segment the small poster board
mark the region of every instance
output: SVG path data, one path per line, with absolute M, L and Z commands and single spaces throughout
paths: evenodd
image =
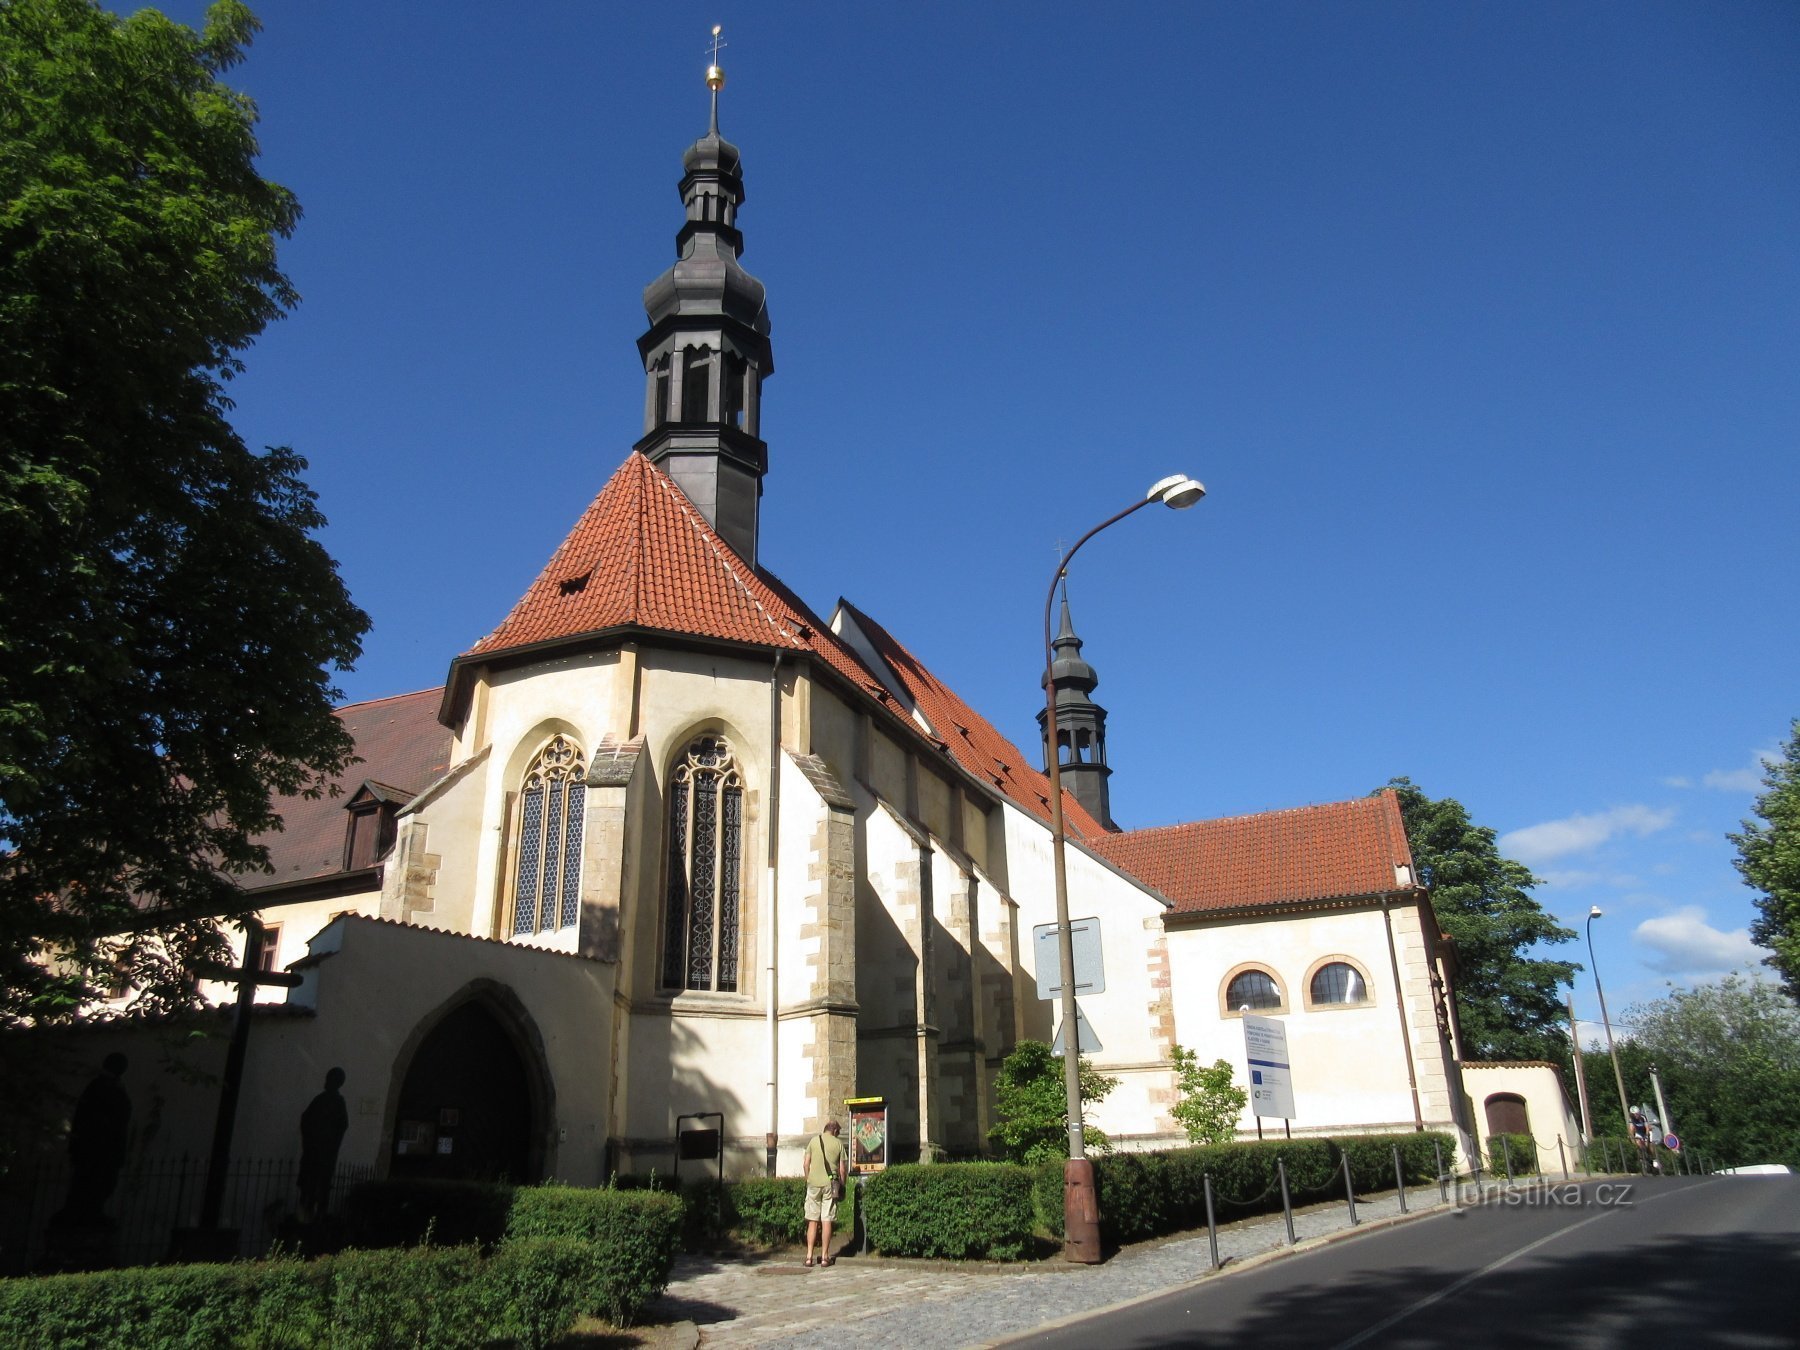
M 868 1174 L 883 1171 L 887 1165 L 888 1123 L 888 1107 L 884 1096 L 845 1099 L 848 1116 L 848 1137 L 851 1171 L 858 1174 Z
M 1294 1118 L 1295 1112 L 1285 1025 L 1273 1018 L 1246 1014 L 1242 1017 L 1246 1047 L 1246 1056 L 1251 1086 L 1251 1103 L 1253 1114 L 1260 1117 Z

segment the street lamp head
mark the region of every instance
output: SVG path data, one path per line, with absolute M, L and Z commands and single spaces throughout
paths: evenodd
M 1199 482 L 1181 473 L 1161 479 L 1151 487 L 1146 495 L 1150 499 L 1159 500 L 1172 509 L 1184 509 L 1199 501 L 1205 494 L 1205 487 Z
M 1603 910 L 1597 904 L 1591 907 L 1589 917 L 1590 920 L 1597 918 L 1603 917 Z

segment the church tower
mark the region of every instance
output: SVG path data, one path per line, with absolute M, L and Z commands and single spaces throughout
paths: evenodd
M 745 197 L 739 150 L 719 135 L 718 96 L 726 78 L 716 63 L 706 73 L 712 96 L 710 130 L 686 151 L 680 188 L 687 219 L 676 237 L 677 262 L 644 290 L 644 304 L 650 327 L 638 342 L 646 373 L 644 435 L 635 447 L 666 472 L 734 550 L 754 566 L 757 560 L 758 508 L 768 451 L 760 435 L 760 385 L 774 370 L 764 286 L 738 262 L 743 242 L 735 220 Z
M 1099 681 L 1094 668 L 1081 657 L 1082 641 L 1074 634 L 1065 590 L 1061 603 L 1059 631 L 1052 642 L 1053 658 L 1047 680 L 1055 691 L 1059 746 L 1059 768 L 1063 786 L 1108 830 L 1120 829 L 1110 817 L 1108 780 L 1111 772 L 1105 757 L 1105 709 L 1089 697 Z M 1041 734 L 1045 739 L 1045 772 L 1049 770 L 1048 711 L 1040 706 L 1037 716 Z

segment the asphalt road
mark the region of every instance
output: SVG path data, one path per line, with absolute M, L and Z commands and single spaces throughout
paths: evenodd
M 1740 1350 L 1800 1347 L 1800 1175 L 1639 1180 L 1551 1187 L 1527 1203 L 1472 1207 L 1391 1227 L 1237 1273 L 1208 1278 L 1173 1293 L 1013 1341 L 1010 1345 L 1119 1350 L 1164 1346 L 1403 1350 L 1407 1347 L 1623 1347 L 1664 1350 L 1719 1346 Z

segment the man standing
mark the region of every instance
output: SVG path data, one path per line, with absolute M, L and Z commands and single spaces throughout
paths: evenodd
M 101 1071 L 82 1092 L 73 1115 L 69 1137 L 71 1177 L 67 1211 L 78 1223 L 103 1223 L 103 1207 L 113 1193 L 128 1150 L 132 1102 L 121 1081 L 129 1061 L 117 1052 L 106 1055 Z
M 847 1165 L 847 1151 L 840 1138 L 840 1123 L 834 1119 L 826 1122 L 821 1132 L 807 1146 L 805 1171 L 806 1267 L 815 1266 L 814 1249 L 822 1228 L 818 1265 L 830 1267 L 835 1259 L 830 1253 L 832 1233 L 839 1200 L 843 1194 Z

